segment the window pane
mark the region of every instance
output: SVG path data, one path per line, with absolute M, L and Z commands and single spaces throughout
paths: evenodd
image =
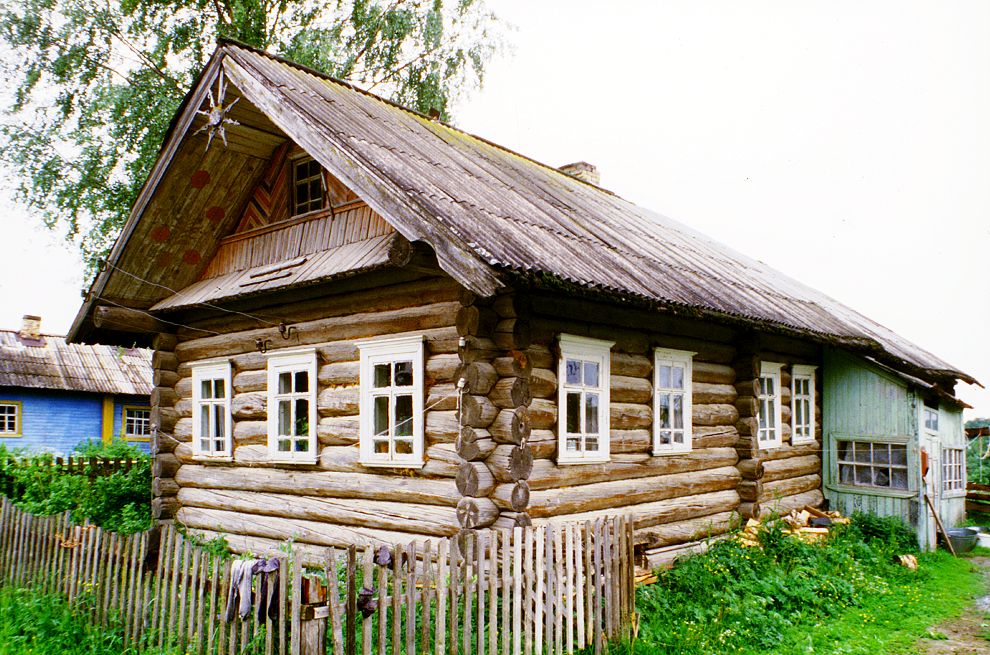
M 868 466 L 856 466 L 856 483 L 864 485 L 872 485 L 873 480 L 872 475 L 872 468 Z
M 580 437 L 568 437 L 565 442 L 565 447 L 568 452 L 578 452 L 580 445 Z
M 902 466 L 907 466 L 907 452 L 906 445 L 900 444 L 893 444 L 890 446 L 891 464 Z
M 670 412 L 670 394 L 661 394 L 658 399 L 658 414 L 657 418 L 658 424 L 661 428 L 667 428 L 671 427 Z
M 684 425 L 683 396 L 679 395 L 675 395 L 673 398 L 673 409 L 672 413 L 673 417 L 673 427 L 676 429 L 683 429 Z
M 840 481 L 846 484 L 851 484 L 854 482 L 853 471 L 853 466 L 846 464 L 839 465 Z
M 670 388 L 671 384 L 671 367 L 668 365 L 664 365 L 659 367 L 658 373 L 659 375 L 659 387 L 665 389 Z
M 854 442 L 855 456 L 855 462 L 867 463 L 871 462 L 871 445 L 867 443 Z
M 395 450 L 396 454 L 405 455 L 409 455 L 413 454 L 413 446 L 411 440 L 395 440 Z
M 677 444 L 684 445 L 684 433 L 681 431 L 676 431 L 674 435 L 673 441 Z
M 214 415 L 213 418 L 214 425 L 213 426 L 213 433 L 209 436 L 223 438 L 225 435 L 225 406 L 217 404 L 212 407 Z
M 404 361 L 394 363 L 395 386 L 412 386 L 413 382 L 413 366 L 411 361 Z
M 214 398 L 218 399 L 222 399 L 226 397 L 225 390 L 225 380 L 221 378 L 214 380 Z
M 412 436 L 413 432 L 413 399 L 411 395 L 401 395 L 395 397 L 395 410 L 394 415 L 395 417 L 394 436 Z
M 388 435 L 389 431 L 389 396 L 378 396 L 374 398 L 373 425 L 373 433 L 376 435 Z
M 291 384 L 291 374 L 287 372 L 279 373 L 278 380 L 278 394 L 287 394 L 292 392 Z
M 282 400 L 278 402 L 278 435 L 287 435 L 291 434 L 291 426 L 292 422 L 291 413 L 291 403 L 287 400 Z
M 580 361 L 568 359 L 565 365 L 565 375 L 567 384 L 581 384 L 581 371 L 582 365 Z
M 776 428 L 776 401 L 768 401 L 767 404 L 766 420 L 768 429 L 772 430 Z
M 659 445 L 669 445 L 671 442 L 671 432 L 668 430 L 661 430 L 658 434 L 658 441 Z
M 374 366 L 374 388 L 386 388 L 390 386 L 391 374 L 391 364 L 385 363 L 387 364 L 378 364 Z
M 210 380 L 203 380 L 201 383 L 201 395 L 202 399 L 212 399 L 212 385 Z
M 599 450 L 599 440 L 597 436 L 588 436 L 585 440 L 585 451 L 595 452 Z
M 389 442 L 386 440 L 373 440 L 373 449 L 375 454 L 389 454 Z
M 882 445 L 878 444 L 874 446 L 873 453 L 873 462 L 877 464 L 888 464 L 890 461 L 890 447 L 887 445 Z
M 584 386 L 599 387 L 599 364 L 596 362 L 584 362 Z
M 291 448 L 290 440 L 286 439 L 278 439 L 278 450 L 281 452 L 289 452 Z
M 221 440 L 214 440 L 214 452 L 219 453 L 225 451 L 225 443 Z
M 308 440 L 297 439 L 294 441 L 295 447 L 295 452 L 309 452 L 309 444 Z
M 585 432 L 589 434 L 597 434 L 599 431 L 599 398 L 597 393 L 587 393 L 585 397 Z
M 296 399 L 295 404 L 295 429 L 294 434 L 298 436 L 309 436 L 309 399 Z
M 210 452 L 210 440 L 205 438 L 200 440 L 200 450 L 206 452 Z
M 294 392 L 299 393 L 305 393 L 309 391 L 309 376 L 308 371 L 299 371 L 294 373 L 294 381 L 295 383 Z
M 676 389 L 683 389 L 684 385 L 684 371 L 683 367 L 676 366 L 672 368 L 672 387 Z
M 893 469 L 891 472 L 891 487 L 897 489 L 908 489 L 907 476 L 907 469 Z
M 581 392 L 570 392 L 566 394 L 566 433 L 573 434 L 580 433 L 581 429 Z

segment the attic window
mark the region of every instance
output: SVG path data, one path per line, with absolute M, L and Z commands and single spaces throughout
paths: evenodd
M 311 158 L 303 158 L 293 162 L 293 215 L 295 216 L 321 209 L 325 206 L 325 192 L 323 170 L 319 163 Z

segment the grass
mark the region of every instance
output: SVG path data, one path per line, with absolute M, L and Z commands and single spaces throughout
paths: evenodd
M 716 542 L 707 554 L 688 559 L 673 569 L 659 573 L 659 584 L 639 588 L 636 596 L 640 622 L 637 640 L 613 646 L 613 654 L 758 654 L 889 654 L 917 652 L 912 645 L 922 638 L 938 638 L 930 630 L 941 621 L 959 615 L 982 589 L 982 579 L 971 562 L 940 553 L 919 555 L 919 571 L 911 571 L 896 563 L 896 555 L 915 551 L 913 534 L 899 522 L 860 514 L 847 528 L 835 529 L 827 542 L 817 545 L 804 544 L 771 526 L 761 534 L 762 548 L 746 548 L 733 541 Z
M 61 596 L 41 593 L 31 589 L 5 587 L 0 590 L 0 655 L 114 655 L 124 652 L 121 631 L 95 626 L 86 618 L 73 611 Z

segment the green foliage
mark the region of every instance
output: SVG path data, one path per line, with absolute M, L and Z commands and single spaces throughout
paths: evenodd
M 71 609 L 62 596 L 55 594 L 43 594 L 33 589 L 5 587 L 0 590 L 0 655 L 23 655 L 27 653 L 38 655 L 114 655 L 123 652 L 123 631 L 117 626 L 102 627 Z
M 71 511 L 74 521 L 88 520 L 110 531 L 128 533 L 143 531 L 150 527 L 151 473 L 151 457 L 123 442 L 115 442 L 108 445 L 85 443 L 80 445 L 76 454 L 85 457 L 108 459 L 131 459 L 137 461 L 130 469 L 107 474 L 87 469 L 80 472 L 54 466 L 51 454 L 27 455 L 18 453 L 17 461 L 9 459 L 12 454 L 0 445 L 0 491 L 24 510 L 37 515 L 48 515 Z
M 969 483 L 986 484 L 990 484 L 990 458 L 985 457 L 990 450 L 990 437 L 983 436 L 973 438 L 968 440 L 966 452 L 967 462 L 967 478 Z
M 79 243 L 90 267 L 103 255 L 119 231 L 143 181 L 149 173 L 176 110 L 212 52 L 217 37 L 228 37 L 272 52 L 377 92 L 420 111 L 436 109 L 447 118 L 452 99 L 480 84 L 486 62 L 497 48 L 496 21 L 481 0 L 182 0 L 166 3 L 149 0 L 103 2 L 96 0 L 27 0 L 0 4 L 0 36 L 9 53 L 0 64 L 10 93 L 0 145 L 0 159 L 20 174 L 19 197 L 40 213 L 49 227 L 59 227 Z
M 847 619 L 860 629 L 877 612 L 895 604 L 901 612 L 905 603 L 919 605 L 924 613 L 921 589 L 938 582 L 931 568 L 944 562 L 939 555 L 922 555 L 920 572 L 911 572 L 896 563 L 895 555 L 918 551 L 913 533 L 896 519 L 881 519 L 866 515 L 855 515 L 850 526 L 836 526 L 823 544 L 807 544 L 787 534 L 779 524 L 769 524 L 760 536 L 761 548 L 747 548 L 733 540 L 717 541 L 706 554 L 690 558 L 670 570 L 658 572 L 659 583 L 637 589 L 637 609 L 641 621 L 636 641 L 615 646 L 614 653 L 672 653 L 849 652 L 844 650 L 806 650 L 811 631 Z M 954 582 L 960 590 L 975 590 L 976 581 L 962 582 L 957 574 Z M 916 636 L 924 634 L 921 626 L 917 628 Z

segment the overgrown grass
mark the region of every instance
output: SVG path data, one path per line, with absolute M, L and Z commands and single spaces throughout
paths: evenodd
M 92 623 L 89 619 L 72 610 L 61 596 L 52 594 L 43 594 L 35 590 L 8 587 L 0 589 L 0 655 L 114 655 L 124 652 L 122 631 L 112 628 L 102 628 Z
M 140 532 L 151 526 L 151 463 L 149 455 L 120 440 L 108 445 L 86 442 L 77 447 L 75 454 L 85 457 L 97 457 L 107 459 L 135 459 L 137 463 L 125 472 L 119 471 L 112 474 L 91 476 L 84 472 L 70 472 L 65 469 L 51 466 L 52 456 L 47 454 L 29 454 L 9 451 L 0 444 L 0 492 L 15 502 L 21 509 L 36 515 L 51 515 L 71 510 L 75 521 L 88 520 L 108 530 L 123 533 Z M 18 461 L 7 460 L 13 455 L 17 455 Z
M 836 528 L 824 544 L 808 545 L 771 526 L 760 535 L 763 548 L 746 548 L 733 541 L 716 542 L 707 554 L 688 559 L 671 570 L 661 572 L 658 584 L 642 587 L 636 592 L 640 624 L 637 640 L 614 646 L 613 653 L 675 653 L 683 655 L 717 653 L 817 653 L 869 654 L 911 652 L 910 644 L 924 635 L 930 625 L 960 612 L 980 589 L 981 579 L 968 561 L 954 559 L 942 553 L 919 555 L 919 571 L 911 571 L 897 564 L 895 556 L 916 551 L 914 535 L 898 521 L 857 514 L 849 526 Z

